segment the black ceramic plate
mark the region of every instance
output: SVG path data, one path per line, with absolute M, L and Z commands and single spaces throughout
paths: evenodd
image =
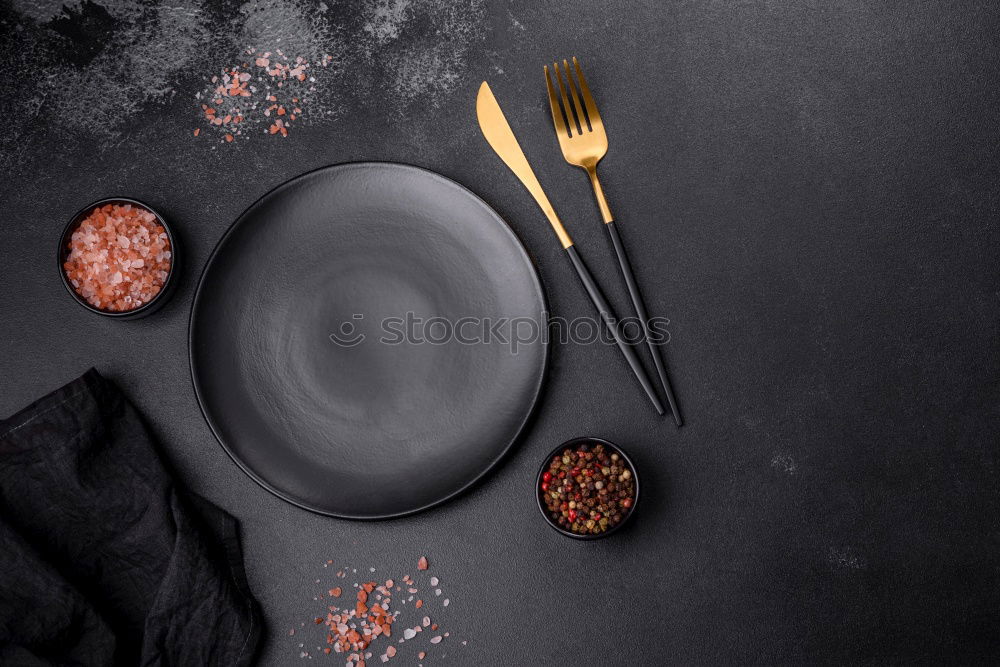
M 521 340 L 544 326 L 546 306 L 539 279 L 522 245 L 500 217 L 482 201 L 455 182 L 420 168 L 386 163 L 357 163 L 324 168 L 289 181 L 255 203 L 231 227 L 216 248 L 202 276 L 194 302 L 189 333 L 192 374 L 196 393 L 209 425 L 228 453 L 253 479 L 282 498 L 313 511 L 346 518 L 371 519 L 398 516 L 428 508 L 459 493 L 496 465 L 520 434 L 538 398 L 548 357 L 546 341 L 537 336 L 513 349 L 509 335 L 517 322 Z M 486 341 L 481 334 L 485 324 L 494 330 Z

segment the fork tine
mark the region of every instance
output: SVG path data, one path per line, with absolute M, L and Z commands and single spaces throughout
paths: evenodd
M 573 114 L 567 94 L 559 68 L 558 63 L 553 63 L 554 73 L 560 90 L 563 106 L 570 131 L 569 133 L 571 137 L 575 130 L 578 135 L 582 133 L 574 118 Z
M 574 55 L 573 60 L 576 69 L 579 85 L 582 92 L 588 115 L 592 128 L 597 123 L 603 124 L 595 102 L 583 73 L 580 64 Z
M 566 124 L 560 104 L 551 79 L 547 64 L 544 68 L 549 101 L 556 132 L 560 139 L 565 136 L 568 137 L 572 136 Z
M 585 132 L 590 129 L 587 122 L 573 79 L 572 72 L 569 67 L 568 61 L 564 59 L 563 63 L 567 80 L 567 84 L 572 98 L 575 112 L 580 126 L 581 132 Z

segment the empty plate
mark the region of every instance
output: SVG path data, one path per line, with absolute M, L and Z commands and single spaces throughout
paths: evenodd
M 540 282 L 526 251 L 504 221 L 478 197 L 449 179 L 416 167 L 384 163 L 356 163 L 320 169 L 291 180 L 258 200 L 233 224 L 216 247 L 201 278 L 194 301 L 189 332 L 191 370 L 197 397 L 212 431 L 236 463 L 264 488 L 305 509 L 346 518 L 371 519 L 398 516 L 426 509 L 461 492 L 495 466 L 520 435 L 539 397 L 547 360 L 546 305 Z

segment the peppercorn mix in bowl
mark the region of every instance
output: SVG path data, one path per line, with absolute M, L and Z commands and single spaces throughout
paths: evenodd
M 557 447 L 543 462 L 536 481 L 536 492 L 539 508 L 549 524 L 563 535 L 579 539 L 595 539 L 607 536 L 621 528 L 631 516 L 638 500 L 639 484 L 634 465 L 621 449 L 608 441 L 596 438 L 584 437 L 571 440 Z
M 62 234 L 57 256 L 62 281 L 75 300 L 90 311 L 105 316 L 129 319 L 147 315 L 162 305 L 175 281 L 176 242 L 164 219 L 150 207 L 133 199 L 111 198 L 98 201 L 82 209 L 69 221 Z

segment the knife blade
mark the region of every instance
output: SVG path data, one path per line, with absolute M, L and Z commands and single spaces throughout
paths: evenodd
M 478 94 L 476 107 L 478 121 L 482 132 L 487 141 L 496 153 L 519 179 L 533 197 L 548 219 L 564 249 L 572 246 L 573 242 L 554 210 L 525 156 L 513 132 L 487 82 L 481 84 Z

